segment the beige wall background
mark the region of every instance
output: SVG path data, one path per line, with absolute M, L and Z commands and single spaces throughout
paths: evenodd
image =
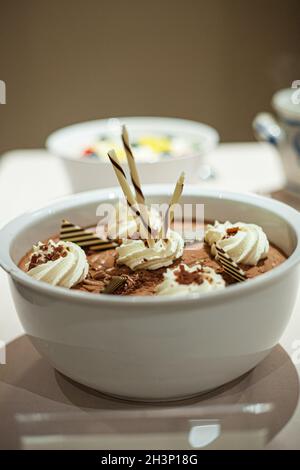
M 218 128 L 223 141 L 253 140 L 251 121 L 257 111 L 270 109 L 269 103 L 273 92 L 279 88 L 290 86 L 293 80 L 300 79 L 300 4 L 299 0 L 53 0 L 0 0 L 0 79 L 7 83 L 7 105 L 0 105 L 0 151 L 23 147 L 42 147 L 47 135 L 56 128 L 78 121 L 117 115 L 164 115 L 188 118 L 206 122 Z

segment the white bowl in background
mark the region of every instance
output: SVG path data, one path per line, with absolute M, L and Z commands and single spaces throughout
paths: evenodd
M 219 192 L 186 187 L 181 203 L 204 203 L 206 219 L 254 222 L 262 226 L 270 240 L 290 257 L 280 266 L 258 277 L 213 293 L 191 295 L 187 297 L 131 297 L 93 294 L 56 287 L 34 280 L 16 266 L 18 261 L 37 240 L 42 240 L 57 232 L 59 221 L 64 217 L 83 225 L 90 225 L 96 222 L 96 208 L 100 202 L 112 202 L 121 195 L 118 189 L 102 190 L 78 194 L 54 202 L 46 207 L 18 217 L 0 231 L 0 265 L 9 273 L 11 290 L 17 311 L 25 331 L 38 351 L 59 371 L 78 382 L 111 395 L 140 400 L 163 400 L 187 397 L 215 388 L 240 376 L 255 367 L 276 345 L 285 329 L 292 313 L 299 285 L 300 235 L 300 214 L 292 208 L 277 201 L 253 195 Z M 169 200 L 173 185 L 144 187 L 148 202 L 163 203 Z
M 137 162 L 142 184 L 161 183 L 175 183 L 180 173 L 185 170 L 187 183 L 196 183 L 200 167 L 204 162 L 204 158 L 217 146 L 219 139 L 217 131 L 208 125 L 188 120 L 174 118 L 156 117 L 121 117 L 85 122 L 72 125 L 53 132 L 46 141 L 46 148 L 52 154 L 61 158 L 70 181 L 74 192 L 79 192 L 87 190 L 110 187 L 116 184 L 116 178 L 110 163 L 86 158 L 80 158 L 84 149 L 94 143 L 101 135 L 110 136 L 118 141 L 120 140 L 121 126 L 126 124 L 131 139 L 147 134 L 170 134 L 190 141 L 197 142 L 201 145 L 201 152 L 192 153 L 188 155 L 151 162 Z

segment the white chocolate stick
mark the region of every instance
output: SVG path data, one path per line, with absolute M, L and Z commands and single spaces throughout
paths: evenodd
M 137 204 L 126 178 L 124 171 L 121 166 L 115 151 L 111 149 L 108 153 L 108 156 L 113 166 L 116 175 L 127 202 L 128 205 L 134 213 L 134 214 L 138 216 L 146 229 L 147 229 L 149 236 L 148 240 L 149 246 L 153 246 L 154 241 L 151 237 L 152 233 L 150 227 L 144 219 L 140 211 L 137 207 Z
M 146 222 L 147 226 L 150 226 L 149 214 L 147 208 L 145 204 L 145 198 L 141 186 L 140 178 L 138 173 L 135 159 L 130 145 L 129 138 L 126 126 L 124 124 L 122 127 L 122 140 L 126 155 L 128 164 L 130 171 L 130 173 L 132 184 L 135 190 L 136 199 L 138 203 L 139 209 L 143 219 Z
M 184 186 L 185 177 L 185 173 L 183 171 L 177 181 L 171 200 L 170 200 L 168 208 L 165 215 L 164 224 L 164 237 L 167 237 L 167 233 L 169 227 L 173 221 L 174 217 L 174 213 L 173 209 L 175 204 L 177 204 L 182 194 Z
M 130 170 L 131 180 L 135 190 L 136 198 L 138 204 L 145 205 L 145 198 L 141 188 L 141 184 L 132 150 L 130 146 L 128 133 L 125 124 L 122 127 L 122 140 L 123 144 L 126 154 L 128 164 Z

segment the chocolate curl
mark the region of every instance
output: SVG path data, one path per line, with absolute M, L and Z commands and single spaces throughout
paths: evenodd
M 89 249 L 96 252 L 105 250 L 113 248 L 117 246 L 117 244 L 111 241 L 105 240 L 101 240 L 94 232 L 86 230 L 79 226 L 75 225 L 68 221 L 65 218 L 62 222 L 60 232 L 60 240 L 67 241 L 75 243 L 84 249 Z
M 150 226 L 149 220 L 149 216 L 148 211 L 145 205 L 145 198 L 141 186 L 140 178 L 138 173 L 135 159 L 129 142 L 129 138 L 126 126 L 124 124 L 122 127 L 122 140 L 123 144 L 126 154 L 128 164 L 130 171 L 130 173 L 132 184 L 135 190 L 136 199 L 138 204 L 139 210 L 141 214 L 144 221 L 146 222 L 147 226 Z
M 225 272 L 238 282 L 242 282 L 246 280 L 247 280 L 247 278 L 244 271 L 238 267 L 238 266 L 232 259 L 223 249 L 216 245 L 216 249 L 217 253 L 216 260 L 219 261 Z
M 108 284 L 101 293 L 104 294 L 112 294 L 116 291 L 123 285 L 125 284 L 126 280 L 124 277 L 120 276 L 113 276 Z
M 128 165 L 129 165 L 131 180 L 134 187 L 137 201 L 139 205 L 145 205 L 145 199 L 144 195 L 142 191 L 141 184 L 134 157 L 132 150 L 130 146 L 128 133 L 125 124 L 122 127 L 122 140 L 123 144 L 126 154 Z
M 134 213 L 140 219 L 144 226 L 147 230 L 149 235 L 148 242 L 149 246 L 153 246 L 154 240 L 151 238 L 152 234 L 151 228 L 147 222 L 142 215 L 140 211 L 137 207 L 137 203 L 133 195 L 129 185 L 127 181 L 125 173 L 119 162 L 118 158 L 114 150 L 110 150 L 108 153 L 108 156 L 112 165 L 128 205 Z
M 175 204 L 177 204 L 182 194 L 184 186 L 185 177 L 185 173 L 183 171 L 177 181 L 174 191 L 164 218 L 164 228 L 161 230 L 164 230 L 164 237 L 167 237 L 168 228 L 172 223 L 174 218 L 174 214 L 173 209 Z

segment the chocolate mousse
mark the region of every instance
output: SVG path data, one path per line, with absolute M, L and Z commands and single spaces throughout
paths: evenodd
M 168 268 L 164 267 L 154 270 L 143 270 L 132 271 L 128 266 L 118 265 L 117 262 L 118 255 L 116 249 L 112 248 L 96 253 L 90 250 L 86 250 L 86 254 L 89 266 L 88 276 L 78 284 L 72 287 L 72 289 L 101 294 L 113 277 L 120 277 L 124 278 L 124 282 L 111 294 L 116 295 L 134 295 L 138 296 L 155 295 L 157 286 L 161 283 Z M 196 241 L 195 242 L 186 244 L 181 258 L 174 261 L 170 267 L 174 268 L 182 263 L 190 267 L 197 265 L 199 262 L 203 266 L 209 267 L 213 269 L 224 278 L 226 285 L 236 283 L 229 275 L 225 273 L 223 268 L 211 253 L 209 243 Z M 286 257 L 282 251 L 270 243 L 270 245 L 267 258 L 261 260 L 254 266 L 247 265 L 242 263 L 238 265 L 245 273 L 247 278 L 250 279 L 271 270 L 285 261 Z M 194 273 L 188 273 L 181 267 L 177 277 L 180 284 L 189 284 L 192 280 L 197 282 L 196 278 L 200 278 L 198 272 Z M 22 258 L 19 265 L 22 270 L 28 271 L 31 265 L 29 264 L 32 253 L 32 251 Z M 51 239 L 58 242 L 59 236 L 55 236 Z
M 216 221 L 204 225 L 204 239 L 186 243 L 174 224 L 175 210 L 184 188 L 184 172 L 179 176 L 165 213 L 147 205 L 144 196 L 126 128 L 122 127 L 122 140 L 130 172 L 131 186 L 114 150 L 108 151 L 108 156 L 124 196 L 124 201 L 115 206 L 116 217 L 100 230 L 87 230 L 66 220 L 62 222 L 60 234 L 44 242 L 39 242 L 20 262 L 19 266 L 32 278 L 57 286 L 98 294 L 121 295 L 125 296 L 184 295 L 204 294 L 223 288 L 235 282 L 245 282 L 274 268 L 283 262 L 287 258 L 279 249 L 270 243 L 262 228 L 254 223 Z M 200 233 L 202 226 L 191 220 L 189 232 Z M 187 231 L 187 221 L 184 217 L 184 226 Z

